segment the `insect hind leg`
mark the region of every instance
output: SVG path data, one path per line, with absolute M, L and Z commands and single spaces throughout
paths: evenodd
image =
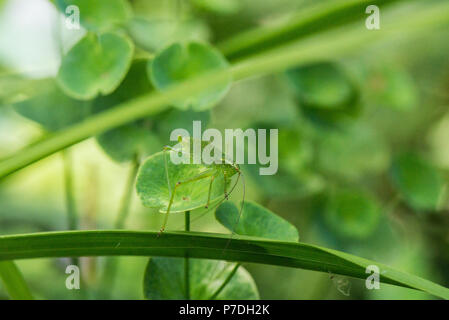
M 212 176 L 213 172 L 212 170 L 208 170 L 204 172 L 197 175 L 193 177 L 192 178 L 177 182 L 171 193 L 169 202 L 162 226 L 158 234 L 158 237 L 162 234 L 166 227 L 168 221 L 168 217 L 172 206 L 174 201 L 174 198 L 177 190 L 180 186 L 207 178 Z M 170 191 L 170 187 L 169 185 L 169 189 Z
M 207 209 L 209 208 L 211 196 L 213 183 L 215 179 L 216 176 L 214 175 L 212 175 L 209 187 L 208 196 L 207 204 L 206 204 L 205 208 Z

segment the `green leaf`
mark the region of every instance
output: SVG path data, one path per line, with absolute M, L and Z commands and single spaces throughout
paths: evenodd
M 359 191 L 351 190 L 339 190 L 331 194 L 327 202 L 324 214 L 324 220 L 328 227 L 338 235 L 348 238 L 362 239 L 371 235 L 379 224 L 381 212 L 379 207 L 375 200 L 368 195 Z
M 118 162 L 129 161 L 139 155 L 139 157 L 147 156 L 161 150 L 162 144 L 151 130 L 152 124 L 149 119 L 143 119 L 132 123 L 128 124 L 103 133 L 97 137 L 97 141 L 104 151 L 113 159 Z M 147 59 L 140 59 L 134 61 L 124 80 L 114 92 L 106 96 L 101 96 L 94 100 L 93 105 L 94 112 L 98 113 L 116 106 L 128 100 L 136 98 L 152 91 L 153 87 L 149 81 L 146 72 Z
M 6 290 L 12 299 L 17 300 L 32 300 L 33 297 L 21 273 L 13 261 L 0 261 L 0 280 L 2 280 Z
M 406 111 L 410 110 L 417 105 L 419 98 L 418 90 L 412 76 L 407 71 L 397 67 L 398 66 L 383 65 L 368 71 L 368 74 L 364 75 L 363 83 L 365 84 L 366 100 L 375 107 L 382 106 L 389 108 Z
M 148 67 L 152 82 L 158 90 L 163 91 L 172 86 L 179 83 L 209 72 L 228 69 L 228 63 L 221 54 L 215 49 L 205 44 L 194 42 L 188 42 L 186 43 L 175 43 L 162 51 L 149 63 Z M 181 100 L 177 100 L 174 104 L 177 108 L 184 110 L 191 108 L 196 111 L 203 111 L 212 108 L 222 99 L 229 89 L 231 81 L 229 78 L 217 85 L 211 86 L 200 94 L 192 95 L 187 99 Z
M 208 199 L 208 194 L 212 176 L 216 176 L 212 185 L 210 203 L 213 203 L 224 198 L 224 182 L 223 174 L 217 167 L 200 164 L 174 164 L 170 158 L 170 154 L 178 152 L 171 150 L 166 150 L 155 154 L 146 159 L 142 165 L 139 171 L 136 184 L 137 192 L 144 206 L 153 208 L 157 208 L 162 212 L 166 212 L 170 201 L 170 196 L 175 189 L 177 183 L 182 182 L 176 189 L 172 206 L 170 212 L 182 212 L 206 206 Z M 190 179 L 194 179 L 205 174 L 205 178 L 189 182 Z M 229 177 L 227 183 L 228 191 L 231 182 Z
M 239 218 L 239 209 L 232 202 L 225 202 L 216 209 L 215 215 L 217 220 L 229 230 L 234 232 L 239 235 L 251 236 L 277 240 L 298 242 L 299 238 L 298 230 L 290 223 L 269 210 L 253 202 L 245 201 L 242 212 Z
M 395 186 L 408 204 L 416 210 L 436 210 L 444 185 L 444 182 L 440 172 L 431 164 L 415 154 L 405 153 L 398 156 L 394 161 L 391 172 L 391 178 Z
M 323 109 L 343 109 L 354 100 L 354 89 L 351 83 L 340 67 L 333 63 L 324 62 L 309 65 L 288 70 L 286 74 L 296 93 L 301 102 L 308 107 Z
M 186 260 L 182 258 L 172 258 L 156 257 L 150 259 L 145 272 L 144 285 L 144 294 L 145 298 L 153 300 L 183 300 L 187 299 L 184 279 L 185 275 L 184 265 Z M 225 281 L 233 270 L 235 264 L 222 261 L 218 261 L 199 259 L 192 259 L 188 259 L 189 267 L 190 299 L 197 300 L 209 300 Z M 259 299 L 257 288 L 251 276 L 243 267 L 239 267 L 237 271 L 219 294 L 216 299 L 221 300 L 232 300 Z
M 296 96 L 302 111 L 307 118 L 316 124 L 334 127 L 338 123 L 356 116 L 359 112 L 360 106 L 358 103 L 359 94 L 352 81 L 348 76 L 337 64 L 330 62 L 321 62 L 291 69 L 286 72 L 287 78 Z
M 106 33 L 99 35 L 89 33 L 82 39 L 63 57 L 61 66 L 57 78 L 58 83 L 65 92 L 72 97 L 78 99 L 86 100 L 94 98 L 99 94 L 107 95 L 115 90 L 124 78 L 131 64 L 134 47 L 132 42 L 124 35 L 113 33 Z
M 128 30 L 131 36 L 138 46 L 142 47 L 152 52 L 158 51 L 176 42 L 183 41 L 208 41 L 210 36 L 208 26 L 201 21 L 192 19 L 177 21 L 173 21 L 173 19 L 145 19 L 140 17 L 136 17 L 129 21 L 128 26 Z
M 39 92 L 29 98 L 17 103 L 13 105 L 16 111 L 23 116 L 40 124 L 48 131 L 57 131 L 79 122 L 88 117 L 91 113 L 91 103 L 87 101 L 82 101 L 73 99 L 64 94 L 57 86 L 54 80 L 48 79 L 38 85 Z
M 84 27 L 90 30 L 97 31 L 111 28 L 115 26 L 122 25 L 127 21 L 131 14 L 131 8 L 126 0 L 57 0 L 56 3 L 61 12 L 66 13 L 66 8 L 71 5 L 75 5 L 78 6 L 80 13 L 80 21 L 83 26 Z
M 161 150 L 162 145 L 158 138 L 147 129 L 145 129 L 145 122 L 140 122 L 135 124 L 127 125 L 111 130 L 97 137 L 97 141 L 104 151 L 114 160 L 118 162 L 123 162 L 130 161 L 137 156 L 144 156 L 155 152 Z
M 300 125 L 296 124 L 292 126 L 279 123 L 277 124 L 266 122 L 252 124 L 254 125 L 249 127 L 269 130 L 279 128 L 278 141 L 278 149 L 279 163 L 282 163 L 275 175 L 267 176 L 261 176 L 259 171 L 261 167 L 267 167 L 259 163 L 252 165 L 247 164 L 242 167 L 254 184 L 254 187 L 261 191 L 265 195 L 272 198 L 285 199 L 297 199 L 303 197 L 308 196 L 321 190 L 324 185 L 322 179 L 308 168 L 312 159 L 313 151 L 309 141 L 300 130 Z M 267 139 L 268 146 L 270 138 L 268 134 Z
M 228 235 L 192 232 L 165 232 L 159 237 L 158 232 L 126 231 L 99 231 L 72 231 L 0 236 L 0 260 L 9 260 L 56 257 L 107 256 L 113 255 L 140 256 L 154 256 L 185 257 L 232 261 L 258 263 L 299 268 L 355 277 L 365 280 L 367 276 L 365 272 L 367 265 L 377 265 L 380 269 L 380 282 L 393 284 L 421 290 L 442 298 L 449 299 L 449 289 L 419 277 L 399 271 L 375 261 L 365 259 L 339 251 L 308 244 L 257 239 L 242 236 L 234 237 L 230 243 Z
M 365 175 L 372 174 L 377 174 L 387 169 L 389 165 L 390 155 L 387 145 L 380 134 L 366 123 L 344 123 L 342 127 L 337 130 L 317 130 L 315 146 L 317 153 L 317 166 L 320 170 L 330 174 L 349 179 L 359 179 Z
M 16 71 L 6 68 L 0 65 L 0 106 L 8 105 L 28 99 L 34 95 L 40 92 L 40 87 L 49 80 L 45 79 L 32 79 L 24 77 Z
M 317 175 L 312 172 L 305 171 L 297 174 L 285 169 L 281 167 L 275 175 L 269 176 L 261 176 L 259 170 L 259 165 L 246 165 L 241 167 L 243 167 L 245 172 L 250 176 L 256 187 L 265 195 L 272 198 L 285 199 L 296 199 L 309 196 L 323 189 L 324 185 L 322 179 Z

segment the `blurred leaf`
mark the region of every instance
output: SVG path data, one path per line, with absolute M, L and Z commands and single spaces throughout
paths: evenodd
M 260 167 L 257 165 L 243 165 L 244 170 L 251 178 L 254 181 L 255 187 L 259 189 L 265 196 L 273 198 L 284 199 L 299 199 L 310 195 L 320 191 L 323 187 L 323 182 L 321 178 L 313 172 L 306 170 L 297 174 L 285 170 L 281 167 L 275 175 L 267 176 L 261 176 L 259 171 Z
M 126 75 L 131 63 L 134 48 L 133 44 L 126 36 L 113 33 L 106 33 L 99 35 L 89 33 L 82 39 L 63 57 L 61 66 L 57 77 L 58 83 L 65 92 L 74 98 L 86 100 L 94 98 L 99 94 L 107 95 L 115 90 Z
M 385 66 L 370 73 L 365 80 L 365 89 L 367 96 L 366 98 L 369 103 L 378 106 L 383 106 L 400 110 L 408 110 L 414 107 L 418 102 L 418 90 L 411 76 L 407 72 L 396 67 Z
M 367 174 L 372 174 L 379 173 L 388 168 L 389 160 L 389 151 L 387 146 L 380 135 L 367 124 L 357 123 L 355 124 L 347 123 L 339 130 L 321 130 L 317 131 L 317 141 L 316 145 L 317 153 L 317 166 L 322 170 L 328 173 L 351 179 L 357 179 Z
M 229 230 L 239 235 L 251 236 L 277 240 L 290 241 L 295 242 L 299 241 L 299 237 L 298 230 L 290 223 L 269 210 L 253 202 L 245 201 L 241 215 L 239 217 L 239 209 L 232 202 L 224 202 L 216 209 L 215 216 L 218 221 Z
M 0 65 L 0 107 L 11 104 L 28 99 L 37 93 L 39 90 L 42 82 L 46 82 L 49 80 L 32 79 L 26 78 L 22 76 L 19 72 L 9 69 Z
M 21 273 L 13 261 L 0 261 L 0 279 L 4 284 L 7 291 L 11 298 L 17 300 L 32 300 L 33 298 L 29 289 Z
M 144 157 L 161 150 L 162 146 L 160 141 L 151 130 L 151 122 L 148 118 L 116 128 L 96 137 L 98 142 L 105 152 L 115 160 L 119 162 L 128 161 L 137 156 Z M 146 73 L 146 68 L 147 60 L 141 59 L 133 62 L 125 78 L 118 88 L 112 94 L 105 96 L 101 96 L 94 100 L 93 108 L 96 113 L 112 108 L 122 103 L 148 93 L 153 90 Z
M 187 300 L 185 284 L 185 268 L 184 270 L 185 259 L 181 258 L 172 258 L 156 257 L 150 259 L 145 272 L 144 285 L 144 294 L 145 298 L 153 300 Z M 190 299 L 195 300 L 206 300 L 211 298 L 231 273 L 235 265 L 234 263 L 219 261 L 199 259 L 189 259 Z M 259 299 L 259 295 L 254 281 L 251 276 L 243 267 L 239 267 L 237 271 L 217 297 L 218 300 L 247 300 Z
M 289 70 L 286 72 L 287 78 L 291 83 L 296 94 L 302 103 L 308 107 L 322 109 L 343 109 L 354 100 L 354 90 L 353 86 L 346 75 L 336 64 L 327 62 L 317 63 Z
M 278 128 L 278 161 L 280 165 L 276 174 L 269 176 L 261 176 L 259 171 L 261 167 L 266 167 L 266 165 L 257 164 L 251 165 L 247 164 L 241 165 L 255 183 L 255 188 L 258 188 L 264 195 L 275 198 L 290 199 L 298 199 L 312 194 L 322 189 L 323 183 L 318 175 L 310 169 L 310 164 L 313 150 L 308 139 L 299 128 L 300 124 L 289 125 L 261 122 L 263 123 L 254 123 L 251 127 L 259 129 L 264 129 L 268 130 Z M 270 146 L 270 135 L 267 133 L 267 145 Z M 267 154 L 271 153 L 268 147 Z
M 133 157 L 144 155 L 143 156 L 151 154 L 162 149 L 162 145 L 159 140 L 149 129 L 145 129 L 145 122 L 129 125 L 123 126 L 109 131 L 97 137 L 97 141 L 104 151 L 114 160 L 118 162 L 132 161 Z
M 357 103 L 358 97 L 358 93 L 352 81 L 337 64 L 330 62 L 320 62 L 288 70 L 286 73 L 287 78 L 290 83 L 304 113 L 307 116 L 312 120 L 325 123 L 332 123 L 341 119 L 356 115 L 358 112 L 359 107 Z
M 188 131 L 191 137 L 193 136 L 193 121 L 201 121 L 201 126 L 204 131 L 210 121 L 211 116 L 210 111 L 195 112 L 191 110 L 185 111 L 177 109 L 171 109 L 153 117 L 153 123 L 154 131 L 158 136 L 161 141 L 166 145 L 170 143 L 169 139 L 172 131 L 176 129 L 180 128 L 184 129 Z
M 324 220 L 329 227 L 335 232 L 342 237 L 359 239 L 368 238 L 377 227 L 379 223 L 381 213 L 378 205 L 373 198 L 359 191 L 353 190 L 336 190 L 331 194 L 326 206 L 324 214 Z
M 279 162 L 282 163 L 282 167 L 287 169 L 293 173 L 301 173 L 311 163 L 313 156 L 313 149 L 311 143 L 311 139 L 297 128 L 280 128 L 278 135 L 278 146 Z M 260 129 L 260 126 L 256 127 Z
M 139 170 L 136 187 L 143 205 L 153 208 L 158 208 L 162 212 L 166 212 L 169 203 L 171 192 L 173 192 L 177 183 L 182 182 L 176 189 L 172 206 L 170 212 L 182 212 L 206 206 L 208 198 L 208 193 L 212 175 L 215 175 L 211 192 L 211 203 L 224 198 L 224 182 L 223 173 L 214 167 L 201 164 L 182 164 L 174 164 L 170 159 L 170 154 L 178 151 L 166 150 L 155 154 L 146 159 Z M 187 180 L 196 178 L 206 173 L 210 171 L 210 175 L 205 178 L 188 183 Z M 229 191 L 230 178 L 228 178 L 227 182 Z M 188 140 L 186 145 L 190 145 Z
M 158 90 L 163 91 L 174 85 L 208 72 L 227 69 L 228 64 L 222 55 L 215 49 L 205 44 L 194 42 L 178 43 L 172 45 L 160 52 L 149 64 L 149 74 L 154 85 Z M 174 105 L 178 108 L 184 110 L 191 108 L 196 111 L 203 111 L 213 107 L 222 99 L 229 89 L 231 80 L 227 79 L 225 82 L 212 86 L 198 94 L 192 96 L 184 100 L 175 102 Z
M 91 112 L 91 103 L 87 101 L 82 101 L 73 99 L 65 95 L 57 86 L 54 80 L 50 79 L 38 84 L 39 92 L 29 98 L 17 103 L 13 105 L 16 111 L 23 116 L 40 124 L 48 131 L 57 131 L 81 121 L 89 116 Z
M 409 153 L 405 153 L 398 156 L 394 161 L 391 172 L 391 178 L 395 186 L 408 204 L 416 210 L 436 210 L 444 186 L 444 182 L 440 172 L 431 164 L 415 154 Z
M 293 129 L 292 126 L 297 125 L 300 114 L 295 99 L 290 95 L 290 91 L 284 78 L 276 74 L 269 76 L 252 78 L 245 81 L 240 81 L 233 83 L 232 88 L 219 105 L 212 110 L 213 114 L 214 124 L 217 128 L 224 129 L 229 128 L 231 123 L 233 128 L 244 128 L 279 129 L 279 136 L 286 129 Z
M 197 7 L 204 10 L 219 14 L 233 14 L 237 12 L 241 9 L 241 3 L 237 0 L 192 0 L 192 4 Z
M 174 42 L 185 41 L 190 41 L 194 40 L 199 41 L 208 41 L 210 36 L 209 33 L 208 26 L 203 23 L 199 20 L 190 19 L 188 20 L 175 21 L 172 19 L 147 19 L 136 17 L 129 21 L 128 26 L 129 33 L 136 43 L 138 45 L 152 52 L 155 52 L 166 47 Z
M 87 29 L 96 31 L 108 29 L 118 25 L 123 25 L 127 20 L 131 14 L 131 8 L 128 3 L 128 1 L 122 0 L 56 0 L 57 7 L 66 15 L 66 8 L 71 5 L 78 6 L 80 13 L 80 20 L 82 25 Z

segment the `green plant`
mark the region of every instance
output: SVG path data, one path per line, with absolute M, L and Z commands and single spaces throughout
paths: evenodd
M 323 241 L 332 246 L 337 238 L 349 251 L 352 245 L 371 238 L 388 218 L 373 191 L 379 182 L 369 175 L 384 173 L 389 165 L 389 151 L 381 137 L 361 115 L 365 102 L 360 79 L 353 75 L 339 59 L 357 49 L 401 35 L 412 37 L 416 30 L 434 30 L 448 21 L 449 4 L 437 1 L 431 6 L 414 3 L 406 21 L 386 15 L 382 30 L 372 33 L 360 29 L 367 3 L 379 5 L 387 11 L 393 2 L 408 9 L 406 4 L 391 0 L 367 1 L 363 0 L 333 1 L 311 7 L 287 21 L 274 26 L 257 27 L 216 43 L 207 39 L 196 16 L 196 10 L 230 17 L 240 10 L 237 2 L 207 1 L 192 1 L 191 11 L 179 12 L 168 18 L 138 17 L 133 12 L 133 5 L 123 0 L 73 1 L 54 0 L 55 7 L 62 12 L 71 4 L 79 5 L 86 34 L 63 55 L 58 74 L 53 78 L 33 80 L 4 72 L 0 77 L 0 85 L 6 78 L 5 93 L 0 92 L 0 105 L 11 105 L 18 114 L 40 125 L 46 134 L 41 139 L 0 160 L 0 179 L 13 178 L 12 174 L 57 152 L 64 155 L 67 231 L 0 236 L 0 278 L 11 298 L 28 299 L 32 296 L 14 260 L 35 258 L 70 257 L 78 264 L 77 258 L 87 256 L 107 256 L 98 297 L 110 297 L 119 274 L 118 255 L 150 257 L 143 278 L 143 294 L 146 299 L 258 299 L 260 295 L 250 272 L 242 264 L 247 262 L 319 271 L 362 279 L 366 279 L 366 267 L 375 264 L 383 270 L 380 282 L 422 291 L 449 300 L 449 289 L 427 280 L 342 251 L 299 242 L 305 227 L 298 230 L 293 223 L 269 210 L 271 201 L 296 201 L 310 196 L 310 211 L 319 211 L 316 229 L 330 230 Z M 168 146 L 171 129 L 186 128 L 196 119 L 206 123 L 217 121 L 217 110 L 232 93 L 231 87 L 240 81 L 280 73 L 275 88 L 282 91 L 283 105 L 293 105 L 293 116 L 257 118 L 265 109 L 250 115 L 245 126 L 261 128 L 280 128 L 280 157 L 282 164 L 278 175 L 271 177 L 256 176 L 260 164 L 239 166 L 225 161 L 214 165 L 190 164 L 175 165 L 168 160 L 169 154 L 180 151 Z M 115 217 L 114 231 L 79 231 L 80 211 L 76 204 L 73 151 L 68 148 L 91 137 L 113 161 L 129 167 L 121 201 Z M 389 173 L 394 196 L 404 200 L 403 206 L 423 213 L 429 211 L 436 215 L 444 206 L 445 179 L 435 166 L 415 154 L 401 153 L 395 157 Z M 118 230 L 125 228 L 131 211 L 132 197 L 136 191 L 144 206 L 156 209 L 164 215 L 161 232 Z M 397 109 L 416 103 L 409 77 L 386 74 L 386 81 L 392 81 L 402 96 L 380 90 L 382 99 Z M 230 234 L 192 232 L 192 211 L 206 207 L 204 214 L 214 209 L 216 219 Z M 248 173 L 265 197 L 264 206 L 245 198 L 245 190 L 236 195 L 245 199 L 237 206 L 229 198 L 243 173 Z M 184 232 L 164 231 L 170 214 L 184 214 Z M 147 32 L 154 33 L 155 39 L 148 39 Z

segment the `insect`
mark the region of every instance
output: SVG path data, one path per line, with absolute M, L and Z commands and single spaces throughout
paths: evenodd
M 185 157 L 194 157 L 190 150 L 190 138 L 179 138 L 177 147 L 165 146 L 162 151 L 147 158 L 140 168 L 137 181 L 137 191 L 144 205 L 148 207 L 157 208 L 165 214 L 163 223 L 158 235 L 163 233 L 166 228 L 170 213 L 184 212 L 203 207 L 207 209 L 213 205 L 217 206 L 227 199 L 237 185 L 241 177 L 244 185 L 244 178 L 239 166 L 228 160 L 222 153 L 220 163 L 204 164 L 193 164 L 191 160 L 188 164 L 183 163 L 175 164 L 170 158 L 170 153 L 177 153 Z M 236 176 L 235 183 L 231 182 Z

